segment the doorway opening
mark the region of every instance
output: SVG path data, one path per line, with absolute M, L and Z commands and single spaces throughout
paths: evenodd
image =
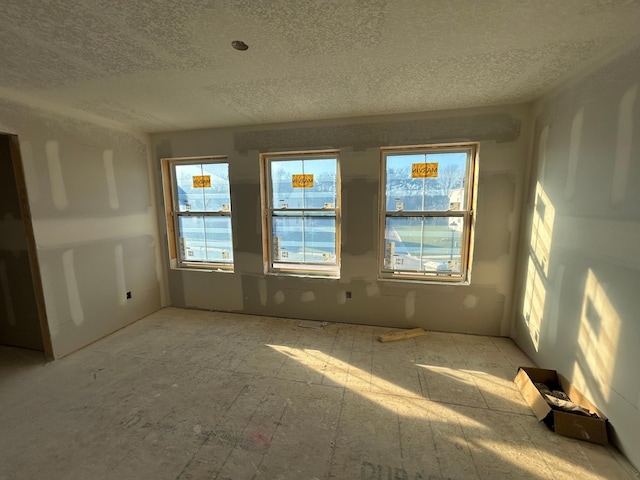
M 0 133 L 0 345 L 18 347 L 41 351 L 49 358 L 53 358 L 51 339 L 47 321 L 44 298 L 31 215 L 22 160 L 17 135 Z

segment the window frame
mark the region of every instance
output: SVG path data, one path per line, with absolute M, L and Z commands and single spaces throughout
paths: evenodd
M 234 273 L 235 251 L 233 229 L 233 217 L 232 213 L 233 207 L 231 200 L 231 182 L 229 177 L 228 183 L 230 198 L 229 211 L 179 211 L 178 190 L 175 165 L 182 165 L 225 164 L 230 170 L 230 163 L 227 156 L 199 156 L 197 157 L 187 157 L 165 158 L 161 159 L 165 214 L 170 268 L 204 271 L 212 271 Z M 194 262 L 182 261 L 179 251 L 181 247 L 181 238 L 179 224 L 180 217 L 194 217 L 192 216 L 215 217 L 229 217 L 231 232 L 231 254 L 232 259 L 230 262 L 200 261 Z
M 340 277 L 341 257 L 341 192 L 340 151 L 335 149 L 322 150 L 281 152 L 260 153 L 261 197 L 264 274 L 269 275 L 279 275 L 298 276 L 336 279 Z M 274 211 L 301 212 L 301 218 L 305 217 L 303 212 L 322 212 L 333 211 L 335 220 L 335 262 L 325 268 L 323 263 L 301 262 L 282 262 L 274 259 L 273 225 Z M 271 174 L 271 162 L 279 161 L 322 160 L 323 159 L 336 159 L 336 200 L 333 208 L 276 208 L 272 205 L 273 193 L 273 186 Z
M 479 149 L 479 142 L 462 142 L 408 146 L 380 147 L 379 225 L 378 268 L 378 280 L 402 281 L 437 284 L 456 284 L 469 285 L 471 277 L 473 250 L 475 231 L 478 169 Z M 440 211 L 436 210 L 411 210 L 387 211 L 387 156 L 406 154 L 408 155 L 423 154 L 455 153 L 457 152 L 467 152 L 466 168 L 463 183 L 463 192 L 465 209 Z M 432 272 L 394 268 L 385 266 L 386 240 L 385 236 L 387 222 L 387 218 L 401 218 L 403 217 L 419 217 L 426 218 L 449 217 L 462 217 L 464 226 L 461 237 L 460 273 L 441 271 L 436 273 Z

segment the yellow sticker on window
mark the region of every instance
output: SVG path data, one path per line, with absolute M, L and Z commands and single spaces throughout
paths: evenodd
M 292 188 L 313 188 L 314 182 L 313 174 L 292 174 Z
M 211 187 L 211 182 L 210 175 L 205 175 L 203 176 L 193 176 L 193 188 L 204 188 Z
M 411 178 L 438 178 L 438 163 L 413 163 L 412 166 L 412 171 Z

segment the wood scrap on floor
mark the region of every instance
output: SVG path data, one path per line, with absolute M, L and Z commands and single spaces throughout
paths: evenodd
M 391 333 L 380 335 L 378 338 L 379 341 L 383 343 L 405 339 L 426 335 L 426 331 L 421 328 L 415 328 L 411 329 L 391 332 Z
M 303 321 L 297 326 L 305 328 L 310 328 L 321 329 L 328 325 L 328 322 L 310 321 Z

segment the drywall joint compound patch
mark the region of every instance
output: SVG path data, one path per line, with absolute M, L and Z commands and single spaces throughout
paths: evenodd
M 347 299 L 346 296 L 346 292 L 342 291 L 341 291 L 336 294 L 337 300 L 337 304 L 341 305 L 345 304 Z
M 114 153 L 110 148 L 103 151 L 103 158 L 105 173 L 106 174 L 107 188 L 109 200 L 109 204 L 112 210 L 117 210 L 119 207 L 119 202 L 115 174 L 113 159 Z
M 408 319 L 412 319 L 415 314 L 415 309 L 416 291 L 411 291 L 406 294 L 405 300 L 405 317 Z
M 268 292 L 266 279 L 262 278 L 258 280 L 258 289 L 260 305 L 262 306 L 266 306 L 267 305 L 268 297 Z
M 282 304 L 285 300 L 285 293 L 280 290 L 276 292 L 273 297 L 273 300 L 275 304 Z
M 479 297 L 470 294 L 468 295 L 467 295 L 462 303 L 463 308 L 469 309 L 473 309 L 477 306 L 479 299 Z
M 74 262 L 74 249 L 69 249 L 63 253 L 62 257 L 64 274 L 66 283 L 71 318 L 76 326 L 82 325 L 84 321 L 84 315 L 78 287 L 78 283 L 76 278 Z
M 543 183 L 546 166 L 547 158 L 547 143 L 549 130 L 549 126 L 545 125 L 540 135 L 538 146 L 538 158 L 539 168 L 538 166 L 539 173 L 539 177 Z
M 310 302 L 315 300 L 315 295 L 313 291 L 306 291 L 301 294 L 301 302 Z
M 53 339 L 57 337 L 60 329 L 59 324 L 58 313 L 53 292 L 53 284 L 52 275 L 48 263 L 42 262 L 40 264 L 40 271 L 42 284 L 42 288 L 45 299 L 47 320 L 50 333 Z
M 45 148 L 49 173 L 52 199 L 55 207 L 60 210 L 67 208 L 68 204 L 61 162 L 59 152 L 59 145 L 58 141 L 53 140 L 45 142 Z
M 632 156 L 633 132 L 633 113 L 637 97 L 638 85 L 637 83 L 625 92 L 620 102 L 618 113 L 617 136 L 611 191 L 610 201 L 613 206 L 622 204 L 626 195 L 628 174 Z
M 584 113 L 584 108 L 582 108 L 574 115 L 571 127 L 568 164 L 567 168 L 568 170 L 567 180 L 565 188 L 565 198 L 570 201 L 574 196 L 577 177 L 578 165 L 579 160 L 582 129 Z
M 30 201 L 35 202 L 39 201 L 40 197 L 40 185 L 34 161 L 34 157 L 32 144 L 28 141 L 20 141 L 20 148 L 22 155 L 22 161 L 24 170 L 25 180 Z
M 126 286 L 126 282 L 123 247 L 122 244 L 117 244 L 114 249 L 114 258 L 116 274 L 116 280 L 118 299 L 120 305 L 125 305 L 127 302 L 126 292 L 127 292 Z

